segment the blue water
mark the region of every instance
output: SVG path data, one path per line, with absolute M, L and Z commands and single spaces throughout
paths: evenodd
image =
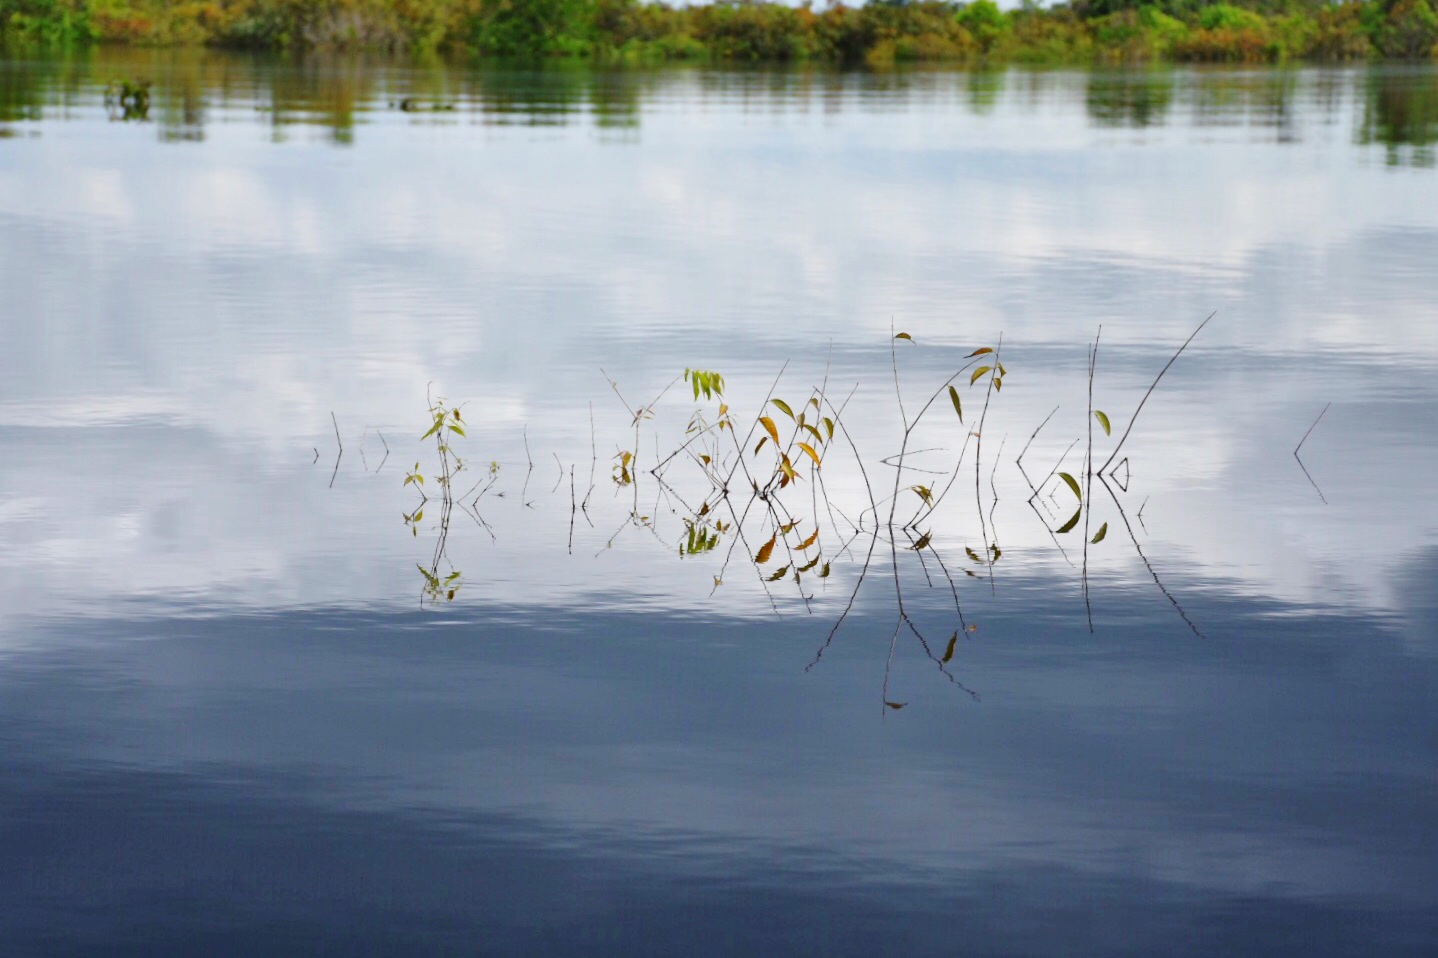
M 1430 954 L 1438 935 L 1438 510 L 1425 491 L 1438 460 L 1436 78 L 1432 69 L 859 75 L 489 69 L 112 51 L 75 61 L 7 61 L 0 74 L 0 646 L 0 953 L 9 954 Z M 797 411 L 822 383 L 846 425 L 768 512 L 733 481 L 727 503 L 686 455 L 657 477 L 648 470 L 693 435 L 686 367 L 721 371 L 742 438 L 772 388 Z M 426 395 L 463 407 L 461 490 L 483 491 L 443 529 Z M 1170 356 L 1214 312 L 1141 408 L 1109 484 L 1086 483 L 1087 521 L 1064 533 L 1090 432 L 1102 464 Z M 960 374 L 961 425 L 942 386 L 977 346 L 997 347 L 1007 372 L 997 394 Z M 104 84 L 124 75 L 154 80 L 151 113 L 127 119 L 105 104 Z M 1098 340 L 1092 404 L 1112 419 L 1111 437 L 1088 414 L 1087 349 Z M 963 450 L 953 489 L 924 521 L 916 485 L 941 493 Z M 427 569 L 458 573 L 454 598 L 424 593 Z M 744 446 L 747 469 L 775 468 L 757 427 Z M 715 528 L 721 545 L 692 553 L 685 521 Z M 897 479 L 903 428 L 933 394 Z M 415 115 L 390 106 L 408 95 L 455 109 Z

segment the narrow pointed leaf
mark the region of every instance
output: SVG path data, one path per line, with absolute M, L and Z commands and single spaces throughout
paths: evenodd
M 819 536 L 819 530 L 816 528 L 814 532 L 803 542 L 797 547 L 801 551 L 806 550 L 816 542 Z
M 963 416 L 961 402 L 958 392 L 951 384 L 948 388 L 949 396 L 961 423 L 963 422 Z
M 991 371 L 991 367 L 987 366 L 979 366 L 971 375 L 970 385 L 972 385 L 985 374 Z
M 761 547 L 755 557 L 755 561 L 760 564 L 766 563 L 769 559 L 774 549 L 777 538 L 777 536 L 772 538 Z
M 778 409 L 792 419 L 795 419 L 795 415 L 787 403 L 780 399 L 775 398 L 770 400 Z
M 897 340 L 900 339 L 907 340 L 912 342 L 913 340 L 912 336 L 906 332 L 900 332 L 893 337 Z
M 1059 472 L 1058 476 L 1064 481 L 1079 500 L 1082 501 L 1082 494 L 1080 486 L 1076 479 L 1070 474 L 1066 472 Z
M 1068 532 L 1075 528 L 1079 521 L 1082 515 L 1082 508 L 1081 506 L 1070 519 L 1063 526 L 1056 530 L 1056 534 L 1063 534 Z
M 970 358 L 985 354 L 992 353 L 994 349 L 987 347 L 983 347 L 975 350 L 969 354 L 966 358 Z
M 814 462 L 816 466 L 821 466 L 821 459 L 815 450 L 808 444 L 800 441 L 797 446 L 800 450 L 807 454 Z
M 1103 412 L 1099 410 L 1094 410 L 1094 415 L 1104 430 L 1105 435 L 1111 435 L 1111 425 L 1108 416 Z
M 1108 525 L 1105 521 L 1091 540 L 1091 544 L 1098 544 L 1104 539 L 1107 533 Z
M 761 416 L 758 421 L 765 429 L 776 445 L 780 445 L 780 440 L 776 424 L 769 416 Z
M 931 540 L 931 536 L 929 533 L 925 533 L 913 544 L 912 549 L 914 551 L 920 551 L 929 545 Z
M 956 630 L 951 637 L 948 644 L 944 655 L 941 660 L 944 663 L 948 663 L 952 659 L 955 652 L 958 636 L 958 631 Z

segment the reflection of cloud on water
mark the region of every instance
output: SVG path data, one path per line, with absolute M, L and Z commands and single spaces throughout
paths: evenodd
M 593 403 L 602 483 L 608 458 L 629 442 L 600 367 L 639 402 L 688 365 L 722 369 L 740 406 L 756 403 L 782 358 L 795 359 L 791 383 L 816 381 L 832 343 L 835 382 L 863 382 L 851 418 L 866 455 L 890 455 L 894 416 L 885 367 L 890 321 L 919 339 L 903 356 L 906 377 L 931 383 L 960 354 L 1005 332 L 1013 373 L 992 424 L 1009 455 L 1056 403 L 1064 407 L 1031 455 L 1046 468 L 1083 425 L 1082 346 L 1104 324 L 1097 402 L 1121 423 L 1173 346 L 1212 308 L 1221 313 L 1147 408 L 1131 452 L 1164 570 L 1225 579 L 1299 602 L 1323 602 L 1336 565 L 1361 605 L 1390 602 L 1381 585 L 1438 522 L 1406 478 L 1432 471 L 1419 408 L 1432 404 L 1438 234 L 1425 218 L 1438 182 L 1356 168 L 1343 138 L 1286 148 L 1221 132 L 1197 144 L 1180 108 L 1139 142 L 1115 142 L 1083 112 L 1083 77 L 1016 79 L 994 113 L 972 114 L 954 77 L 912 78 L 878 94 L 839 87 L 839 109 L 810 111 L 761 86 L 684 76 L 653 88 L 637 143 L 602 142 L 581 124 L 542 131 L 376 122 L 352 149 L 270 143 L 248 122 L 213 124 L 204 148 L 177 149 L 108 128 L 91 139 L 10 143 L 0 179 L 4 351 L 0 417 L 0 447 L 14 463 L 7 486 L 57 517 L 49 548 L 17 531 L 53 581 L 89 573 L 93 595 L 195 588 L 302 602 L 305 596 L 393 595 L 386 555 L 393 490 L 320 497 L 290 470 L 332 449 L 329 412 L 337 413 L 349 452 L 338 481 L 354 479 L 360 431 L 378 426 L 409 463 L 426 384 L 469 408 L 477 459 L 521 463 L 524 426 L 542 478 L 554 452 L 586 471 Z M 603 592 L 608 571 L 544 574 L 568 521 L 562 496 L 510 525 L 500 546 L 506 588 Z M 1015 562 L 1049 538 L 1000 471 L 1002 544 Z M 1287 453 L 1316 410 L 1331 400 L 1336 408 L 1306 455 L 1336 506 L 1310 509 Z M 180 510 L 232 542 L 182 534 L 163 541 L 112 520 Z M 1092 558 L 1097 569 L 1134 571 L 1136 559 L 1115 541 Z M 686 568 L 622 587 L 682 595 Z M 251 520 L 286 501 L 299 504 L 282 533 Z M 713 110 L 691 109 L 698 93 L 716 98 Z M 625 557 L 649 554 L 627 533 Z M 44 471 L 26 456 L 50 448 Z M 55 448 L 83 449 L 68 466 Z M 784 113 L 742 113 L 738 102 Z M 345 576 L 325 576 L 341 554 Z

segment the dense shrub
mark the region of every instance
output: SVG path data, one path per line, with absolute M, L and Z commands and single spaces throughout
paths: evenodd
M 638 62 L 686 59 L 776 63 L 814 61 L 882 68 L 917 61 L 1072 63 L 1178 61 L 1268 62 L 1290 58 L 1350 60 L 1368 57 L 1423 58 L 1438 56 L 1438 0 L 1238 0 L 1216 3 L 1199 0 L 1080 0 L 1045 8 L 1030 0 L 1007 12 L 993 0 L 873 0 L 855 8 L 839 4 L 820 11 L 771 0 L 722 0 L 681 7 L 643 0 L 0 0 L 0 44 L 43 47 L 105 42 L 137 44 L 210 44 L 264 48 L 447 50 L 513 56 L 592 56 Z

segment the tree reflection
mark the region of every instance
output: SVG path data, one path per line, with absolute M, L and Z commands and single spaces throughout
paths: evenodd
M 1362 119 L 1356 140 L 1362 145 L 1383 145 L 1388 165 L 1431 168 L 1435 166 L 1435 146 L 1438 142 L 1438 76 L 1428 70 L 1402 70 L 1390 68 L 1375 68 L 1365 78 Z
M 1142 128 L 1164 124 L 1171 106 L 1175 89 L 1171 72 L 1162 69 L 1133 71 L 1094 73 L 1087 80 L 1086 105 L 1090 117 L 1097 125 L 1109 127 Z

